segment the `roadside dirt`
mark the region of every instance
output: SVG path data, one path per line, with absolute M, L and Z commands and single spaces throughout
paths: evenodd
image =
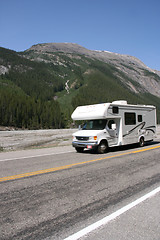
M 54 147 L 59 146 L 63 146 L 70 145 L 72 142 L 72 133 L 73 133 L 78 130 L 76 129 L 51 129 L 47 130 L 24 130 L 0 131 L 0 151 L 9 151 L 36 148 Z
M 76 132 L 78 130 L 76 129 L 51 129 L 47 130 L 18 130 L 4 131 L 0 131 L 0 152 L 5 151 L 5 152 L 9 151 L 20 150 L 30 149 L 41 148 L 48 148 L 60 146 L 64 146 L 71 145 L 72 141 L 72 133 Z M 157 128 L 157 138 L 160 139 L 160 124 Z

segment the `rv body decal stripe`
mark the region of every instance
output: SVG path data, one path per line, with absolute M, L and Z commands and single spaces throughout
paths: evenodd
M 141 126 L 141 128 L 140 129 L 151 131 L 154 133 L 156 132 L 152 128 L 155 128 L 156 129 L 156 126 L 149 126 L 144 128 L 145 124 L 146 124 L 146 122 L 143 122 L 141 123 L 132 129 L 128 133 L 123 135 L 123 137 L 127 136 L 127 135 L 131 134 L 134 130 Z M 142 125 L 142 126 L 141 125 Z

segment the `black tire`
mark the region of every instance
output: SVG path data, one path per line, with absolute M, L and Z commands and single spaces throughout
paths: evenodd
M 142 136 L 139 141 L 139 146 L 142 147 L 144 146 L 145 142 L 144 143 L 144 138 Z
M 77 147 L 75 148 L 77 152 L 82 153 L 84 149 L 83 147 Z
M 106 141 L 101 141 L 103 142 L 100 142 L 99 146 L 98 144 L 97 152 L 100 154 L 106 153 L 108 149 L 108 145 Z

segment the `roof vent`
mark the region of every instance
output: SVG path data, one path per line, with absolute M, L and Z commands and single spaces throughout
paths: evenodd
M 125 100 L 116 100 L 118 101 L 113 101 L 112 104 L 125 105 L 127 105 L 127 101 Z

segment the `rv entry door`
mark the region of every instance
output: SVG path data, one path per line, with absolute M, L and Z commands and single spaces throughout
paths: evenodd
M 113 119 L 109 119 L 107 125 L 107 130 L 109 134 L 109 139 L 108 139 L 110 147 L 112 145 L 117 145 L 118 143 L 118 137 L 117 128 L 117 124 Z

